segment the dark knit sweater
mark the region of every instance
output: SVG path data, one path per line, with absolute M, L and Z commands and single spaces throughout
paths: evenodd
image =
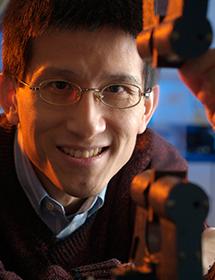
M 175 170 L 186 170 L 187 167 L 185 162 L 170 144 L 166 143 L 162 138 L 149 129 L 142 135 L 138 136 L 136 146 L 133 155 L 129 161 L 112 179 L 108 185 L 104 206 L 96 213 L 92 216 L 77 230 L 68 237 L 63 240 L 57 240 L 49 229 L 36 214 L 24 193 L 17 178 L 15 170 L 13 151 L 13 147 L 15 127 L 10 126 L 4 117 L 0 118 L 0 171 L 1 185 L 0 208 L 0 279 L 12 280 L 25 279 L 23 280 L 62 279 L 85 279 L 85 275 L 93 275 L 97 279 L 110 279 L 110 269 L 118 264 L 118 260 L 121 262 L 127 262 L 128 260 L 131 243 L 134 221 L 135 206 L 132 201 L 129 194 L 129 188 L 132 178 L 138 173 L 143 171 L 148 168 L 153 168 Z

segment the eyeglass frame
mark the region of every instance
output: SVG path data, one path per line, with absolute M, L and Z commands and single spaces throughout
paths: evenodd
M 140 103 L 141 99 L 141 97 L 145 97 L 147 100 L 150 96 L 150 92 L 151 94 L 152 88 L 150 87 L 144 87 L 144 91 L 142 90 L 141 90 L 140 86 L 130 83 L 112 83 L 105 85 L 102 89 L 100 88 L 83 88 L 78 85 L 67 80 L 63 80 L 58 80 L 62 82 L 67 82 L 75 86 L 79 89 L 80 94 L 80 98 L 75 102 L 74 103 L 62 104 L 53 103 L 45 99 L 41 94 L 41 92 L 39 92 L 39 96 L 42 100 L 48 104 L 56 106 L 67 106 L 72 105 L 78 103 L 81 99 L 83 94 L 92 91 L 96 98 L 98 98 L 100 102 L 106 106 L 117 109 L 126 109 L 131 108 L 136 106 Z M 120 107 L 114 106 L 104 102 L 101 94 L 104 90 L 106 88 L 110 86 L 115 86 L 113 85 L 124 86 L 133 86 L 139 89 L 139 98 L 138 102 L 133 105 L 132 105 L 125 107 Z M 16 79 L 19 83 L 23 85 L 28 87 L 31 90 L 35 92 L 40 90 L 43 85 L 44 84 L 48 82 L 55 81 L 59 81 L 56 79 L 48 79 L 40 82 L 38 86 L 32 86 L 28 83 L 19 79 Z

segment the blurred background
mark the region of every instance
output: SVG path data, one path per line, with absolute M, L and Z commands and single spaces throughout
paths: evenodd
M 150 125 L 171 143 L 176 146 L 182 155 L 187 159 L 189 166 L 189 171 L 188 175 L 190 181 L 197 184 L 204 189 L 209 196 L 210 204 L 210 209 L 208 217 L 208 224 L 215 227 L 215 144 L 215 133 L 208 124 L 203 107 L 200 102 L 195 99 L 186 87 L 180 80 L 176 69 L 172 69 L 160 68 L 158 75 L 158 83 L 160 86 L 160 99 L 158 108 L 154 115 Z M 212 25 L 214 36 L 211 47 L 215 47 L 215 0 L 209 0 L 208 17 Z
M 165 69 L 163 68 L 159 70 L 158 81 L 161 90 L 159 105 L 157 110 L 150 123 L 150 127 L 154 128 L 158 132 L 171 143 L 176 146 L 182 155 L 187 159 L 189 166 L 189 170 L 188 177 L 190 181 L 197 184 L 204 189 L 209 196 L 210 204 L 210 209 L 208 217 L 208 224 L 211 226 L 215 226 L 215 191 L 214 187 L 215 179 L 215 134 L 208 124 L 202 105 L 192 96 L 187 88 L 183 84 L 178 77 L 177 70 L 173 69 Z M 214 39 L 211 47 L 215 47 L 215 0 L 209 0 L 208 17 L 212 24 L 214 35 Z M 2 66 L 0 58 L 0 67 Z M 2 111 L 0 107 L 0 112 Z

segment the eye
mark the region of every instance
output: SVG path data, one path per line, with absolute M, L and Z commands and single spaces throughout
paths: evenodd
M 125 87 L 126 86 L 120 85 L 111 85 L 105 88 L 105 92 L 114 93 L 126 93 L 127 91 Z
M 71 93 L 72 89 L 73 89 L 73 85 L 70 83 L 66 81 L 57 80 L 55 81 L 48 81 L 48 82 L 44 84 L 43 88 L 44 90 L 53 91 L 53 93 L 66 93 L 67 91 Z
M 115 84 L 113 85 L 108 86 L 104 89 L 104 93 L 108 94 L 127 95 L 135 95 L 139 93 L 139 88 L 137 86 L 128 84 Z
M 54 87 L 61 90 L 61 89 L 70 88 L 70 84 L 68 82 L 62 81 L 56 81 L 51 84 L 53 84 L 53 88 Z
M 41 85 L 40 92 L 40 93 L 43 98 L 51 103 L 56 104 L 64 104 L 71 103 L 71 104 L 77 101 L 80 97 L 80 90 L 77 86 L 72 84 L 71 82 L 63 80 L 50 80 L 45 82 Z

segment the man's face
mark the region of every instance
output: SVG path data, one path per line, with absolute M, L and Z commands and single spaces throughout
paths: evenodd
M 59 106 L 47 104 L 39 97 L 39 93 L 31 91 L 28 87 L 20 87 L 17 91 L 16 99 L 21 132 L 23 136 L 23 144 L 25 152 L 34 165 L 40 179 L 47 189 L 57 189 L 68 195 L 83 198 L 94 195 L 101 191 L 124 164 L 129 160 L 134 148 L 137 134 L 144 131 L 149 118 L 146 114 L 145 102 L 143 98 L 135 108 L 121 110 L 108 107 L 103 104 L 90 92 L 84 94 L 78 103 L 67 106 Z M 121 31 L 107 28 L 103 29 L 91 32 L 83 30 L 75 31 L 52 31 L 36 39 L 33 43 L 32 59 L 27 70 L 26 82 L 32 85 L 37 85 L 42 81 L 54 78 L 68 80 L 84 88 L 99 88 L 110 83 L 131 83 L 143 86 L 143 63 L 136 50 L 135 40 L 128 35 Z

